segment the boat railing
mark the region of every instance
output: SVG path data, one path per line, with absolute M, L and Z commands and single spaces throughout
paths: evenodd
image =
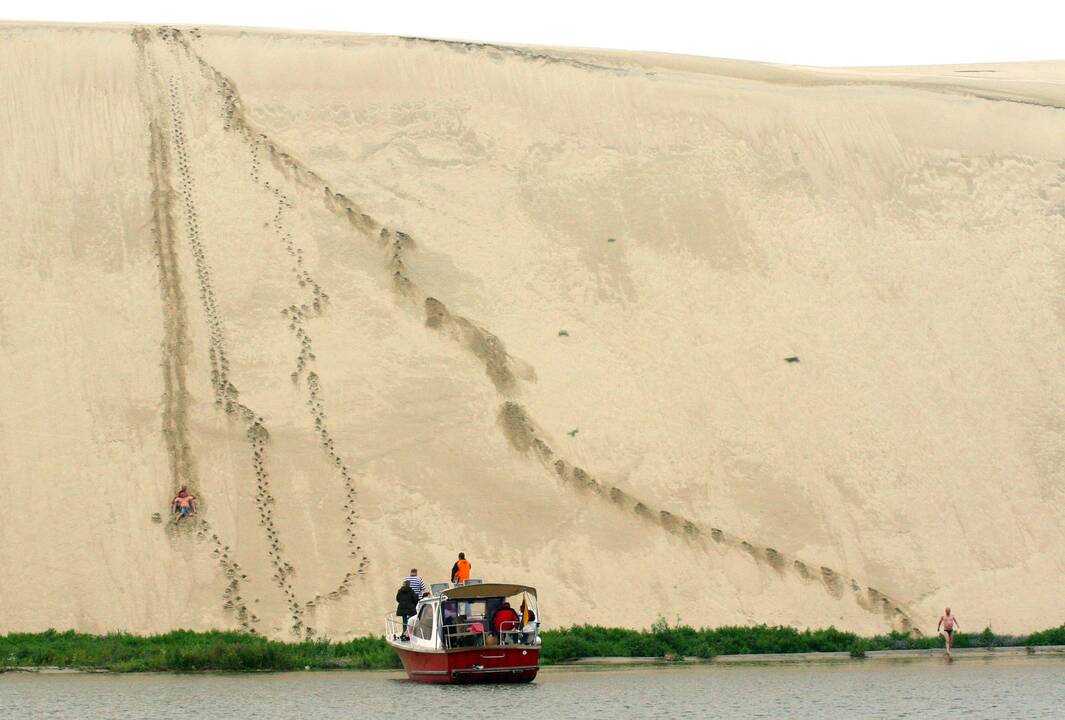
M 499 634 L 499 640 L 500 644 L 522 644 L 524 638 L 526 634 L 522 631 L 519 621 L 504 621 L 500 623 Z
M 539 623 L 532 623 L 533 628 L 522 628 L 518 621 L 507 621 L 502 623 L 498 632 L 490 630 L 486 621 L 472 620 L 474 621 L 447 623 L 443 626 L 442 643 L 445 648 L 473 647 L 499 645 L 534 645 L 539 632 Z
M 536 645 L 539 631 L 539 622 L 530 623 L 533 627 L 526 626 L 522 628 L 519 621 L 506 621 L 500 624 L 499 632 L 491 631 L 486 620 L 474 619 L 464 622 L 445 623 L 441 629 L 441 644 L 444 648 L 481 647 L 497 645 Z M 389 615 L 384 618 L 386 639 L 399 640 L 404 635 L 410 636 L 414 629 L 411 623 L 415 617 L 408 618 L 408 624 L 405 628 L 401 620 L 396 616 Z
M 390 616 L 385 616 L 385 638 L 398 639 L 403 635 L 404 635 L 409 628 L 405 628 L 401 620 L 398 616 Z
M 540 624 L 536 620 L 523 625 L 520 621 L 503 621 L 500 625 L 498 636 L 499 643 L 502 645 L 535 645 L 539 644 L 539 632 Z
M 474 621 L 445 623 L 443 627 L 443 633 L 442 638 L 444 647 L 449 648 L 485 646 L 491 643 L 488 639 L 491 634 L 487 629 L 487 623 L 478 619 Z

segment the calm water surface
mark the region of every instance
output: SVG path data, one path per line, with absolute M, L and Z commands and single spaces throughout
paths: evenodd
M 629 669 L 605 671 L 542 671 L 536 683 L 520 686 L 435 687 L 411 684 L 400 674 L 339 672 L 250 675 L 47 675 L 16 673 L 0 674 L 0 718 L 96 719 L 264 719 L 312 718 L 316 720 L 420 717 L 435 715 L 474 718 L 767 718 L 1065 718 L 1065 660 L 1050 657 L 986 660 L 960 660 L 950 665 L 930 660 L 854 663 L 829 666 L 799 665 Z

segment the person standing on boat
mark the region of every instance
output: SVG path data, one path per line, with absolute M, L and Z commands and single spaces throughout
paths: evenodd
M 472 565 L 466 558 L 464 552 L 460 552 L 457 560 L 452 569 L 452 584 L 463 585 L 469 580 L 472 567 Z
M 472 565 L 466 558 L 464 552 L 458 553 L 458 559 L 453 566 L 451 574 L 451 582 L 457 586 L 463 586 L 469 581 L 472 567 Z M 471 610 L 470 603 L 462 603 L 462 612 L 469 614 Z
M 959 624 L 955 616 L 951 615 L 951 608 L 946 608 L 937 625 L 937 633 L 941 628 L 945 637 L 946 653 L 950 657 L 953 643 L 953 635 L 955 630 Z
M 422 596 L 425 590 L 425 586 L 424 581 L 420 577 L 416 568 L 412 568 L 409 575 L 405 579 L 410 585 L 418 597 Z
M 408 619 L 416 614 L 416 610 L 418 602 L 418 596 L 411 587 L 409 581 L 404 580 L 403 584 L 398 591 L 396 596 L 397 604 L 396 614 L 402 621 L 401 640 L 406 641 L 410 639 L 407 630 Z

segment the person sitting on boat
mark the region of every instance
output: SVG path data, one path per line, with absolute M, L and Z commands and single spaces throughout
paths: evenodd
M 406 641 L 410 640 L 407 630 L 408 619 L 416 614 L 416 610 L 419 598 L 410 585 L 409 581 L 404 580 L 403 584 L 399 589 L 396 596 L 397 604 L 396 616 L 402 619 L 401 640 Z
M 453 641 L 453 645 L 457 647 L 463 647 L 473 645 L 473 638 L 469 634 L 469 624 L 467 620 L 467 616 L 463 614 L 459 614 L 452 630 L 454 636 Z
M 454 646 L 467 647 L 483 644 L 484 624 L 475 618 L 470 621 L 465 614 L 459 614 L 455 628 L 456 638 L 454 642 Z
M 484 644 L 485 640 L 484 633 L 485 635 L 485 627 L 483 623 L 476 619 L 469 623 L 469 632 L 473 634 L 473 644 L 479 646 Z
M 172 501 L 172 512 L 177 514 L 177 522 L 195 513 L 196 509 L 195 496 L 189 493 L 187 486 L 182 486 L 177 494 Z
M 534 611 L 526 606 L 524 610 L 527 615 L 527 619 L 521 630 L 523 634 L 522 639 L 522 643 L 530 643 L 538 630 L 539 626 L 536 620 L 536 616 Z
M 520 619 L 517 612 L 512 608 L 509 602 L 504 602 L 501 607 L 494 615 L 492 622 L 494 632 L 498 635 L 501 641 L 505 640 L 507 633 L 511 633 L 515 631 L 520 623 Z

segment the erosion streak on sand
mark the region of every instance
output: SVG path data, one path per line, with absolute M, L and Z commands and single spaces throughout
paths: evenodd
M 183 486 L 188 486 L 195 495 L 200 493 L 188 431 L 187 405 L 189 398 L 186 382 L 186 367 L 189 350 L 186 332 L 187 317 L 175 246 L 176 234 L 171 217 L 173 192 L 169 182 L 169 158 L 165 140 L 159 127 L 153 119 L 149 127 L 151 146 L 149 154 L 152 177 L 152 232 L 159 265 L 160 291 L 163 305 L 164 333 L 161 364 L 163 371 L 164 384 L 162 425 L 170 459 L 171 473 L 171 490 L 175 493 Z
M 173 216 L 174 191 L 170 181 L 171 160 L 167 142 L 158 121 L 153 117 L 149 123 L 149 154 L 151 185 L 151 230 L 157 258 L 164 327 L 161 364 L 164 382 L 162 428 L 167 447 L 171 471 L 171 492 L 175 493 L 183 486 L 188 486 L 194 494 L 201 494 L 189 437 L 188 412 L 189 395 L 186 381 L 189 347 L 187 332 L 187 308 L 182 286 L 176 246 L 178 233 Z M 132 36 L 145 64 L 147 33 L 138 31 Z M 142 72 L 139 77 L 142 84 L 148 81 Z M 148 92 L 146 88 L 141 88 L 142 95 Z

